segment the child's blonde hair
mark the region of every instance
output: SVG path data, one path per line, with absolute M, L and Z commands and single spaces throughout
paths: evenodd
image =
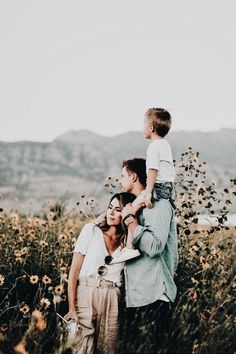
M 163 137 L 167 135 L 170 129 L 172 122 L 172 118 L 170 114 L 166 109 L 162 108 L 149 108 L 145 114 L 149 124 L 153 126 L 154 130 L 159 136 Z

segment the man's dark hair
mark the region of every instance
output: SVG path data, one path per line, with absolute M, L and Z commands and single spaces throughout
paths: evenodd
M 140 183 L 145 187 L 146 187 L 147 174 L 146 173 L 146 160 L 142 158 L 132 158 L 134 159 L 124 160 L 122 166 L 122 167 L 126 167 L 127 171 L 132 173 L 136 173 L 138 178 L 139 178 Z

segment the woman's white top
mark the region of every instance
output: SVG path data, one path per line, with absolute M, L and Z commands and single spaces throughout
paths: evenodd
M 93 275 L 98 276 L 98 268 L 105 265 L 107 268 L 108 272 L 103 278 L 107 280 L 115 282 L 115 283 L 120 286 L 122 278 L 121 273 L 124 267 L 124 263 L 120 263 L 111 265 L 106 265 L 105 262 L 105 257 L 109 255 L 108 251 L 106 247 L 104 237 L 102 232 L 99 227 L 92 223 L 87 223 L 89 224 L 85 224 L 81 231 L 77 240 L 74 248 L 74 252 L 79 252 L 85 256 L 83 262 L 79 275 L 79 279 L 81 277 Z M 113 257 L 117 257 L 121 251 L 121 247 L 118 247 L 112 255 Z
M 146 163 L 146 168 L 148 173 L 148 169 L 154 169 L 158 170 L 156 181 L 156 183 L 169 182 L 174 182 L 175 178 L 175 171 L 171 149 L 169 142 L 164 138 L 158 139 L 152 141 L 149 145 L 147 150 Z

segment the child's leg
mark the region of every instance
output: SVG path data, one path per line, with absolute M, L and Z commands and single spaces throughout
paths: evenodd
M 171 182 L 164 182 L 162 183 L 157 183 L 154 185 L 153 196 L 153 200 L 159 201 L 161 199 L 170 199 L 172 193 L 173 187 Z

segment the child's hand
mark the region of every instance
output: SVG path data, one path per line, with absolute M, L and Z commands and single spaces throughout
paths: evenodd
M 143 197 L 141 198 L 137 198 L 132 202 L 132 206 L 134 211 L 135 216 L 136 214 L 141 208 L 145 207 L 145 198 Z
M 151 202 L 152 193 L 146 192 L 146 194 L 144 200 L 145 206 L 150 209 L 154 206 L 153 205 Z

